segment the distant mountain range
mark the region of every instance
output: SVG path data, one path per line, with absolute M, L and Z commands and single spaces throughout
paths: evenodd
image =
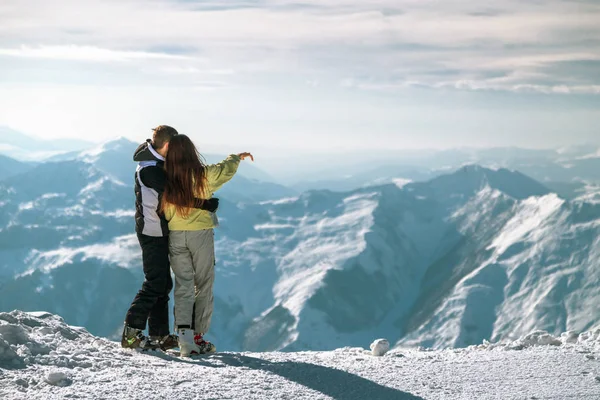
M 347 191 L 363 187 L 382 185 L 400 179 L 407 181 L 424 181 L 454 171 L 462 166 L 475 164 L 494 169 L 504 168 L 519 171 L 537 180 L 562 196 L 572 199 L 582 194 L 589 183 L 600 184 L 600 146 L 588 145 L 556 150 L 532 150 L 515 148 L 467 149 L 454 149 L 439 151 L 407 151 L 395 153 L 385 152 L 373 155 L 368 153 L 355 155 L 350 154 L 341 156 L 332 155 L 327 159 L 330 164 L 325 168 L 313 171 L 308 165 L 303 176 L 294 176 L 292 187 L 299 191 L 327 189 L 337 191 Z
M 411 182 L 398 175 L 392 182 L 340 192 L 321 190 L 298 193 L 286 187 L 245 177 L 244 171 L 221 192 L 220 227 L 217 231 L 217 277 L 215 289 L 215 319 L 209 336 L 226 350 L 325 349 L 359 345 L 380 336 L 403 345 L 460 346 L 518 336 L 538 328 L 558 333 L 569 330 L 586 330 L 599 323 L 600 261 L 600 189 L 589 183 L 572 199 L 562 198 L 546 185 L 516 171 L 468 165 L 424 181 Z M 84 325 L 95 334 L 110 336 L 119 331 L 126 308 L 142 281 L 140 251 L 133 231 L 132 142 L 121 139 L 59 162 L 43 163 L 0 182 L 0 310 L 45 310 L 61 314 L 69 324 Z
M 585 144 L 556 149 L 525 149 L 514 147 L 488 148 L 464 148 L 440 150 L 389 150 L 340 153 L 319 151 L 309 155 L 298 155 L 294 153 L 260 154 L 257 164 L 245 163 L 241 166 L 242 175 L 246 178 L 266 183 L 274 183 L 288 188 L 287 192 L 297 194 L 310 190 L 327 190 L 345 192 L 365 187 L 382 185 L 396 182 L 425 181 L 458 169 L 462 166 L 475 164 L 494 169 L 504 168 L 519 171 L 537 180 L 563 197 L 573 199 L 585 193 L 587 185 L 600 185 L 600 144 Z M 101 152 L 103 160 L 95 165 L 124 181 L 129 181 L 128 162 L 130 149 L 138 144 L 124 138 L 119 138 L 99 146 L 81 140 L 63 139 L 45 141 L 28 136 L 7 127 L 0 127 L 0 153 L 20 161 L 35 162 L 79 160 L 85 161 L 93 156 L 94 152 Z M 213 163 L 222 160 L 226 154 L 205 154 L 207 161 Z M 3 171 L 3 163 L 0 159 L 0 180 L 11 174 Z M 236 195 L 248 199 L 261 192 L 261 187 L 250 196 Z M 244 184 L 245 189 L 255 189 Z
M 24 161 L 41 161 L 58 154 L 74 151 L 80 151 L 94 145 L 90 142 L 77 139 L 59 139 L 45 140 L 30 136 L 5 126 L 0 126 L 0 154 Z

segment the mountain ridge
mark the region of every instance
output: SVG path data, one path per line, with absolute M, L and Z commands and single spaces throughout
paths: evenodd
M 586 198 L 572 202 L 562 199 L 518 172 L 469 166 L 428 182 L 368 187 L 348 192 L 310 191 L 291 198 L 240 203 L 224 200 L 220 213 L 221 226 L 216 235 L 217 258 L 215 290 L 215 318 L 211 332 L 227 349 L 282 350 L 330 349 L 339 342 L 355 345 L 381 335 L 404 346 L 461 347 L 493 338 L 499 339 L 538 327 L 556 331 L 587 326 L 600 317 L 590 313 L 592 299 L 600 299 L 593 286 L 584 286 L 586 278 L 590 283 L 598 281 L 587 261 L 578 274 L 585 278 L 570 284 L 561 292 L 552 277 L 545 288 L 563 293 L 589 293 L 591 300 L 579 311 L 569 305 L 567 323 L 553 326 L 545 313 L 530 314 L 533 325 L 505 323 L 501 310 L 511 315 L 522 306 L 523 296 L 506 296 L 502 293 L 516 286 L 523 267 L 511 264 L 517 258 L 521 259 L 535 248 L 536 223 L 521 232 L 525 218 L 535 218 L 545 208 L 552 217 L 557 211 L 562 218 L 543 217 L 539 226 L 557 230 L 544 248 L 580 243 L 582 260 L 594 259 L 597 249 L 592 236 L 600 219 L 600 207 Z M 71 300 L 61 299 L 58 289 L 67 287 L 70 272 L 74 285 L 85 285 L 86 273 L 109 281 L 121 278 L 120 294 L 113 299 L 115 309 L 125 309 L 140 277 L 139 248 L 131 235 L 132 223 L 126 207 L 108 207 L 110 195 L 99 209 L 105 212 L 85 214 L 85 220 L 96 221 L 91 229 L 68 233 L 77 240 L 54 234 L 61 244 L 49 244 L 27 259 L 34 271 L 11 282 L 1 292 L 47 291 L 42 304 L 62 310 L 71 323 L 88 324 L 78 309 L 65 314 Z M 96 332 L 111 337 L 121 323 L 119 315 L 103 313 Z M 567 252 L 555 254 L 560 271 L 579 267 Z M 557 273 L 544 263 L 528 265 L 530 273 L 551 277 Z M 99 306 L 98 286 L 90 294 L 77 290 L 92 310 Z M 22 227 L 26 213 L 34 213 L 37 206 L 20 210 L 12 220 Z M 22 308 L 15 299 L 5 299 L 0 293 L 0 307 Z M 129 187 L 116 185 L 109 190 L 129 194 Z M 65 201 L 60 198 L 46 198 L 41 203 Z M 562 311 L 549 309 L 548 315 L 565 315 Z M 7 261 L 19 257 L 5 250 Z M 122 258 L 109 258 L 102 254 L 122 254 Z M 60 219 L 66 227 L 75 219 Z M 82 193 L 79 187 L 80 200 L 92 201 Z M 41 228 L 28 228 L 35 233 Z M 15 227 L 5 233 L 12 235 Z

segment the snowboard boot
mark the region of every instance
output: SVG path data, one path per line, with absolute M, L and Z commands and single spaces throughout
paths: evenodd
M 181 357 L 188 357 L 191 355 L 196 355 L 201 354 L 201 350 L 199 346 L 198 347 L 194 341 L 194 333 L 192 329 L 184 328 L 178 330 L 178 339 Z
M 179 347 L 178 338 L 175 334 L 170 334 L 165 336 L 151 336 L 152 342 L 156 344 L 160 349 L 164 351 L 175 348 Z
M 122 348 L 134 349 L 149 350 L 155 350 L 158 346 L 152 343 L 150 339 L 143 334 L 142 330 L 130 327 L 125 325 L 123 330 L 121 344 Z
M 196 344 L 200 349 L 201 354 L 207 354 L 216 352 L 216 346 L 212 343 L 204 340 L 203 335 L 202 333 L 196 333 L 194 337 L 194 341 Z

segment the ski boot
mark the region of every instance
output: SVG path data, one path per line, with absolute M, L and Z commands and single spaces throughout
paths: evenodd
M 216 352 L 216 346 L 212 343 L 204 340 L 203 335 L 202 333 L 196 333 L 194 337 L 194 341 L 196 344 L 200 349 L 200 353 L 203 354 L 207 354 Z
M 156 344 L 161 350 L 166 351 L 175 348 L 179 347 L 178 337 L 173 334 L 162 336 L 151 336 L 152 342 Z
M 192 355 L 197 355 L 201 354 L 201 350 L 199 346 L 198 347 L 194 341 L 194 334 L 193 330 L 187 328 L 183 328 L 178 330 L 178 339 L 181 357 L 188 357 Z
M 134 349 L 149 350 L 154 350 L 158 348 L 158 345 L 153 343 L 148 337 L 143 334 L 142 330 L 130 327 L 125 325 L 122 336 L 121 344 L 122 348 Z

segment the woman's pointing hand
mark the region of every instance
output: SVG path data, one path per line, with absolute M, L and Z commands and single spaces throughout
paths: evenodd
M 238 154 L 238 155 L 242 161 L 243 160 L 249 157 L 254 163 L 254 158 L 252 154 L 248 152 L 246 152 L 242 153 Z

